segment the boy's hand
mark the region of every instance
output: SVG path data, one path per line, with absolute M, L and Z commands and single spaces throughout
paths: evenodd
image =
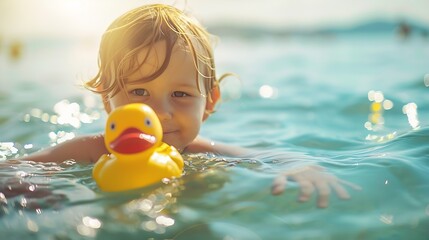
M 332 188 L 336 192 L 337 196 L 342 199 L 349 199 L 350 196 L 344 186 L 348 186 L 356 190 L 361 190 L 361 187 L 352 183 L 339 179 L 333 175 L 325 171 L 323 167 L 315 165 L 311 165 L 298 168 L 292 169 L 277 176 L 273 182 L 272 189 L 272 195 L 278 195 L 284 192 L 289 178 L 297 183 L 300 187 L 300 192 L 299 201 L 304 202 L 308 201 L 315 190 L 318 192 L 317 206 L 321 208 L 327 208 L 329 201 L 329 197 Z

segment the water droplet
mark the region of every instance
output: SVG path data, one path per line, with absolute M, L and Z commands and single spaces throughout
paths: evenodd
M 38 226 L 34 221 L 28 220 L 27 223 L 27 227 L 30 231 L 34 232 L 38 232 L 39 228 Z
M 29 191 L 34 192 L 36 190 L 36 186 L 35 185 L 31 185 L 28 187 Z
M 175 221 L 174 219 L 167 217 L 163 216 L 159 216 L 156 218 L 156 222 L 161 225 L 168 226 L 166 227 L 174 225 Z
M 33 144 L 25 144 L 24 147 L 24 149 L 32 149 L 33 148 Z
M 154 221 L 146 221 L 148 222 L 143 222 L 142 225 L 143 228 L 148 231 L 152 231 L 156 230 L 157 226 L 156 222 Z
M 381 215 L 380 217 L 380 221 L 386 224 L 391 224 L 393 223 L 393 219 L 394 219 L 393 215 Z
M 15 176 L 19 178 L 23 178 L 27 176 L 29 176 L 27 175 L 29 174 L 24 171 L 17 171 L 15 174 Z
M 28 113 L 24 115 L 24 120 L 23 118 L 24 122 L 30 122 L 30 117 L 31 119 L 30 113 L 29 115 Z
M 83 224 L 81 224 L 77 226 L 76 229 L 79 234 L 83 236 L 91 237 L 95 237 L 96 233 L 96 231 L 94 229 L 87 226 Z
M 1 192 L 0 193 L 0 203 L 3 205 L 7 205 L 7 199 L 5 195 Z
M 88 217 L 90 216 L 87 216 L 83 217 L 82 221 L 85 226 L 95 229 L 99 229 L 101 226 L 102 225 L 100 220 L 96 218 Z
M 424 77 L 424 83 L 426 87 L 429 87 L 429 74 L 426 74 Z
M 142 211 L 147 212 L 151 210 L 153 206 L 153 202 L 148 199 L 144 199 L 143 202 L 142 200 L 139 206 L 139 209 Z

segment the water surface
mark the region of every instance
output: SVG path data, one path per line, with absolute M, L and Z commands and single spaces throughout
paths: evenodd
M 240 78 L 226 80 L 223 86 L 223 100 L 218 110 L 203 126 L 202 135 L 220 141 L 265 151 L 263 155 L 243 159 L 227 158 L 207 154 L 185 155 L 186 164 L 184 177 L 146 188 L 124 193 L 107 194 L 100 191 L 91 177 L 92 165 L 67 161 L 60 164 L 7 161 L 15 156 L 30 153 L 80 135 L 101 132 L 106 118 L 99 99 L 79 87 L 79 83 L 95 74 L 96 60 L 96 42 L 29 40 L 23 42 L 23 55 L 17 59 L 11 59 L 5 50 L 0 52 L 0 76 L 3 87 L 0 91 L 1 112 L 0 117 L 0 232 L 9 239 L 296 239 L 427 239 L 429 235 L 429 90 L 426 86 L 429 82 L 429 39 L 416 34 L 404 39 L 389 31 L 310 35 L 224 35 L 216 48 L 218 72 L 235 72 Z M 339 177 L 362 186 L 361 192 L 348 188 L 352 198 L 344 202 L 332 194 L 329 208 L 317 209 L 315 195 L 307 204 L 296 201 L 300 189 L 293 183 L 282 196 L 271 196 L 270 186 L 277 173 L 295 166 L 278 160 L 279 151 L 292 152 L 289 159 L 320 164 Z

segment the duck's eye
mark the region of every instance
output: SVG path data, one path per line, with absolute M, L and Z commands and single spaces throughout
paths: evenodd
M 115 130 L 116 126 L 115 123 L 111 123 L 110 125 L 110 129 L 113 130 Z
M 150 127 L 151 125 L 151 120 L 147 118 L 145 120 L 145 125 Z

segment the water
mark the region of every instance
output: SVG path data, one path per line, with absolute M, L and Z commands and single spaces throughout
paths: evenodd
M 125 193 L 106 194 L 99 190 L 91 177 L 92 165 L 67 161 L 59 164 L 6 161 L 14 156 L 30 153 L 79 135 L 101 132 L 106 117 L 98 99 L 80 88 L 78 83 L 96 73 L 96 41 L 60 40 L 27 40 L 23 42 L 23 55 L 14 61 L 8 57 L 6 44 L 0 48 L 1 105 L 0 122 L 0 232 L 9 239 L 286 239 L 429 239 L 429 96 L 425 81 L 429 81 L 429 39 L 416 34 L 404 39 L 389 31 L 379 32 L 357 32 L 322 35 L 265 34 L 223 35 L 216 49 L 219 72 L 233 71 L 239 75 L 240 79 L 231 78 L 223 84 L 223 101 L 218 110 L 204 125 L 201 134 L 220 141 L 266 151 L 264 155 L 246 159 L 225 158 L 204 154 L 186 155 L 185 175 L 180 179 Z M 340 200 L 333 194 L 328 209 L 317 208 L 315 195 L 308 203 L 297 203 L 298 187 L 293 181 L 282 196 L 270 195 L 271 182 L 278 172 L 290 166 L 275 159 L 278 151 L 292 151 L 291 159 L 303 159 L 316 162 L 341 178 L 362 186 L 361 192 L 348 188 L 352 198 L 346 201 Z

